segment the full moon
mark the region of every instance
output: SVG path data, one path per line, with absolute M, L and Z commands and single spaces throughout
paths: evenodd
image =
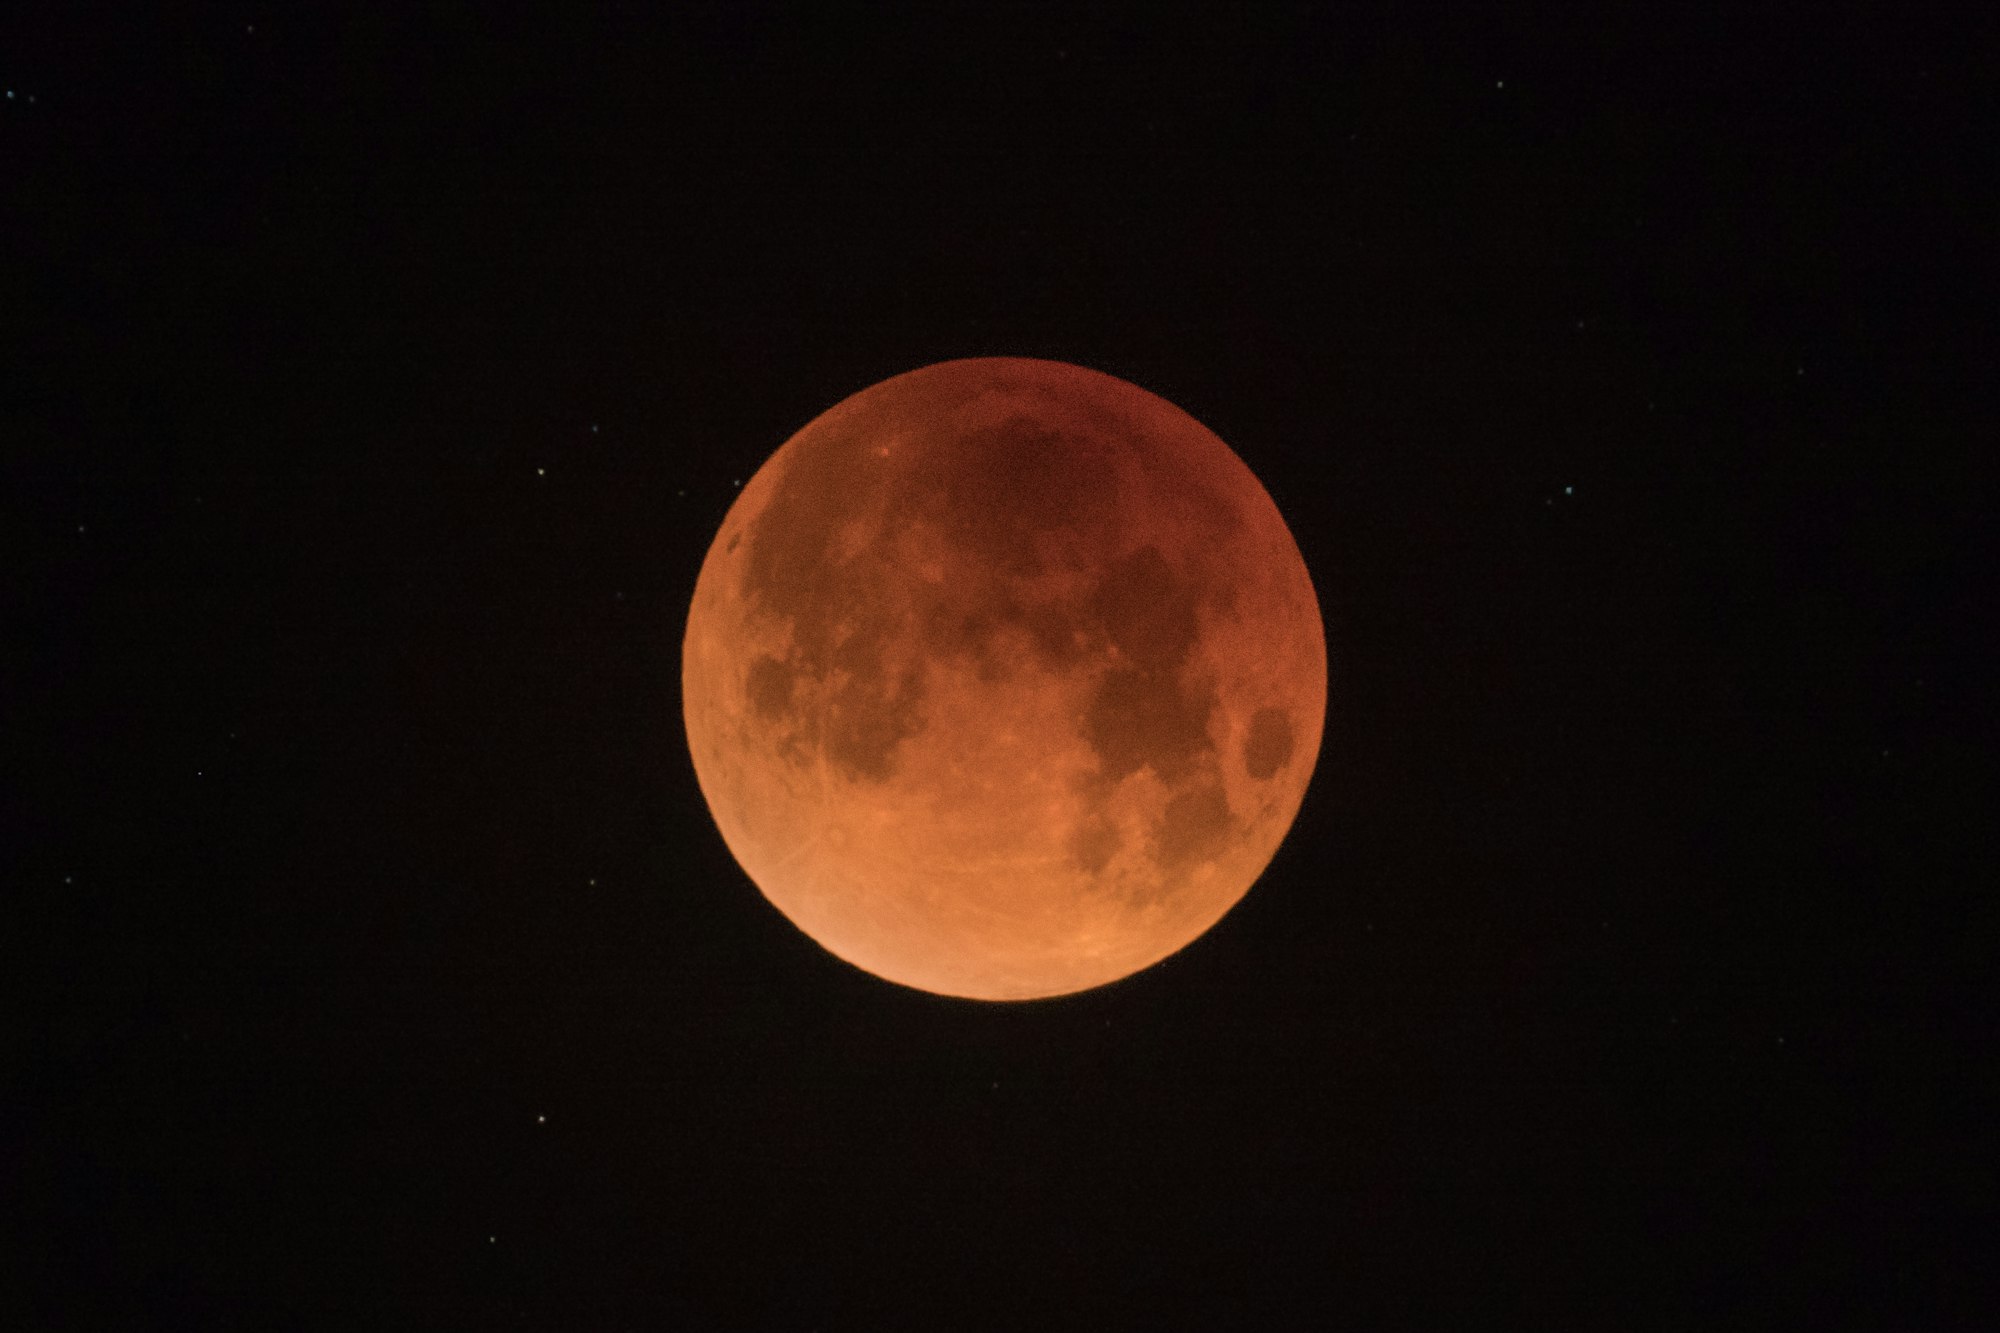
M 699 784 L 727 847 L 768 901 L 827 951 L 881 978 L 932 993 L 988 1000 L 1022 1000 L 1086 990 L 1122 978 L 1182 949 L 1219 921 L 1264 871 L 1296 816 L 1317 760 L 1326 704 L 1326 649 L 1317 601 L 1300 551 L 1273 501 L 1238 455 L 1199 422 L 1161 397 L 1104 373 L 1045 359 L 985 358 L 943 362 L 893 377 L 848 397 L 797 431 L 743 487 L 704 558 L 684 631 L 683 717 Z

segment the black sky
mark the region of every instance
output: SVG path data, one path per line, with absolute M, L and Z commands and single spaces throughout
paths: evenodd
M 141 22 L 111 6 L 29 6 L 0 20 L 0 703 L 0 853 L 15 900 L 0 1052 L 0 1321 L 11 1327 L 1300 1327 L 1333 1321 L 1689 1328 L 1693 1320 L 1947 1329 L 1991 1323 L 1995 1106 L 1980 1091 L 1992 939 L 1991 591 L 1996 195 L 1992 20 L 1785 6 L 1716 24 L 1630 5 L 1456 16 L 1190 5 L 942 8 L 862 20 L 847 6 L 399 6 L 368 17 L 294 5 Z M 883 984 L 822 953 L 761 900 L 708 822 L 679 728 L 679 638 L 699 561 L 741 478 L 819 410 L 891 373 L 984 353 L 1056 357 L 1121 375 L 1187 408 L 1242 454 L 1284 510 L 1319 586 L 1332 666 L 1319 775 L 1267 878 L 1207 938 L 1105 991 L 1017 1007 L 948 1002 Z

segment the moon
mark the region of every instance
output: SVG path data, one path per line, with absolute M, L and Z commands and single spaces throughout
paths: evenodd
M 1295 818 L 1317 761 L 1326 705 L 1326 653 L 1319 607 L 1302 555 L 1272 499 L 1236 453 L 1191 416 L 1153 393 L 1098 371 L 1046 359 L 980 358 L 939 362 L 850 395 L 796 432 L 742 488 L 706 554 L 687 616 L 682 671 L 684 721 L 699 786 L 728 849 L 769 902 L 825 950 L 883 979 L 941 995 L 1013 1001 L 1073 993 L 1119 980 L 1180 950 L 1215 924 L 1263 873 Z

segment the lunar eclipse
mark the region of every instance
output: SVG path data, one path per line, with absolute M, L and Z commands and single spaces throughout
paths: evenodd
M 1317 759 L 1325 712 L 1326 655 L 1319 609 L 1303 558 L 1277 507 L 1244 462 L 1201 423 L 1160 397 L 1107 374 L 1044 359 L 986 358 L 940 362 L 858 391 L 801 428 L 744 486 L 705 555 L 683 640 L 683 713 L 698 783 L 729 850 L 769 901 L 826 950 L 877 976 L 930 993 L 1018 1001 L 1094 988 L 1141 970 L 1196 940 L 1237 903 L 1267 866 L 1297 814 Z

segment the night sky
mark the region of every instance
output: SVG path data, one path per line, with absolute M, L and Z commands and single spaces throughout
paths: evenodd
M 1371 1325 L 1991 1327 L 1998 1106 L 1986 1095 L 1993 900 L 1992 536 L 2000 25 L 1975 6 L 1779 7 L 1705 26 L 1679 5 L 1466 15 L 1160 3 L 1131 18 L 1099 7 L 577 6 L 211 6 L 202 20 L 133 19 L 145 6 L 23 4 L 0 16 L 0 822 L 0 1325 L 10 1328 L 1207 1328 Z M 958 356 L 1072 360 L 1128 379 L 1189 410 L 1241 454 L 1285 513 L 1318 587 L 1329 647 L 1329 711 L 1316 780 L 1269 873 L 1212 932 L 1163 964 L 1098 992 L 1014 1006 L 947 1000 L 886 984 L 827 955 L 766 904 L 721 843 L 697 788 L 679 717 L 680 638 L 699 563 L 741 480 L 825 407 L 892 374 Z

